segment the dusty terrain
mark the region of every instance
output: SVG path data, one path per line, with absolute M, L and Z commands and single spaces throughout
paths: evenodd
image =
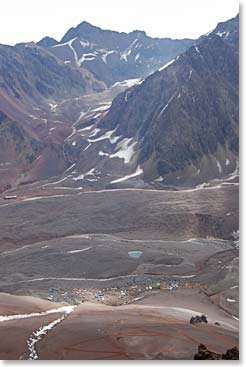
M 116 307 L 87 303 L 77 306 L 64 320 L 53 327 L 36 343 L 34 348 L 39 359 L 173 359 L 192 359 L 200 343 L 204 343 L 215 352 L 222 353 L 227 349 L 238 345 L 238 322 L 209 302 L 199 292 L 192 290 L 178 290 L 167 295 L 159 292 L 135 304 Z M 57 304 L 51 303 L 56 310 L 53 314 L 46 314 L 26 315 L 22 318 L 15 315 L 13 320 L 0 320 L 0 328 L 3 339 L 0 349 L 0 359 L 33 359 L 31 354 L 32 348 L 27 344 L 33 332 L 50 324 L 65 312 L 58 308 Z M 208 318 L 208 324 L 190 325 L 189 320 L 192 315 L 201 314 L 201 312 L 206 313 Z M 23 297 L 14 297 L 17 303 L 22 307 Z M 0 295 L 3 308 L 7 297 Z
M 211 187 L 178 191 L 142 189 L 102 190 L 97 192 L 77 191 L 55 194 L 51 189 L 38 196 L 35 189 L 26 190 L 20 189 L 16 200 L 8 201 L 1 199 L 0 208 L 1 229 L 0 278 L 0 291 L 14 295 L 0 294 L 0 308 L 2 316 L 46 312 L 41 315 L 10 319 L 0 318 L 0 335 L 7 340 L 1 347 L 0 358 L 5 359 L 27 359 L 36 355 L 41 359 L 192 359 L 201 343 L 218 354 L 238 345 L 239 292 L 238 283 L 238 246 L 235 240 L 235 233 L 238 227 L 238 184 L 221 184 Z M 208 324 L 191 325 L 189 321 L 192 315 L 207 315 Z M 63 309 L 52 314 L 46 314 L 47 310 L 60 308 L 65 304 L 75 308 L 67 314 Z M 30 338 L 36 340 L 31 353 L 26 345 Z M 16 348 L 16 338 L 20 337 L 21 341 Z M 41 326 L 41 331 L 32 336 Z

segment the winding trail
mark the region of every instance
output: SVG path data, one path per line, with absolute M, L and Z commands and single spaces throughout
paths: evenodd
M 74 278 L 56 277 L 38 278 L 32 279 L 28 279 L 20 281 L 9 283 L 6 285 L 13 285 L 26 283 L 33 282 L 45 281 L 54 280 L 73 281 L 85 281 L 104 282 L 120 279 L 135 278 L 142 276 L 142 274 L 128 274 L 130 275 L 125 275 L 107 278 Z M 196 274 L 191 274 L 193 275 L 166 275 L 167 277 L 172 278 L 180 278 L 187 279 L 192 278 L 196 276 Z
M 190 189 L 181 189 L 176 191 L 172 190 L 149 189 L 135 188 L 104 189 L 100 190 L 93 191 L 83 191 L 78 193 L 70 194 L 51 195 L 26 198 L 8 203 L 6 204 L 2 204 L 0 205 L 0 209 L 7 206 L 12 205 L 16 205 L 25 202 L 32 201 L 49 199 L 54 198 L 69 197 L 79 195 L 84 195 L 95 194 L 115 192 L 130 191 L 148 192 L 155 193 L 160 193 L 164 194 L 167 193 L 178 194 L 176 195 L 192 192 L 204 190 L 209 190 L 220 189 L 229 185 L 235 186 L 239 186 L 239 183 L 223 182 L 222 183 L 214 186 L 202 187 L 197 187 Z M 52 183 L 48 184 L 45 185 L 52 185 Z
M 181 240 L 169 240 L 151 239 L 145 240 L 147 239 L 131 239 L 120 237 L 105 233 L 83 233 L 85 234 L 64 235 L 66 236 L 57 237 L 44 240 L 25 245 L 16 249 L 0 252 L 0 256 L 6 255 L 24 250 L 33 247 L 46 244 L 48 242 L 59 239 L 83 239 L 105 241 L 109 240 L 117 242 L 141 243 L 143 244 L 154 243 L 165 243 L 170 244 L 175 243 L 173 244 L 179 243 L 192 242 L 197 245 L 202 246 L 208 241 L 206 238 L 193 238 Z M 213 238 L 209 240 L 218 242 L 222 245 L 223 244 L 227 244 L 228 241 L 220 238 Z M 46 246 L 41 248 L 47 248 Z

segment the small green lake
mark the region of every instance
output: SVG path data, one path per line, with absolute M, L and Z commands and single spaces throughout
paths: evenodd
M 132 258 L 136 258 L 136 259 L 142 256 L 143 252 L 141 251 L 131 251 L 127 253 L 129 254 L 128 255 Z

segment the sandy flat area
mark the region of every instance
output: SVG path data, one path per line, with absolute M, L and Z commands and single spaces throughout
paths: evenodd
M 66 303 L 56 303 L 55 305 L 48 301 L 34 297 L 28 296 L 23 296 L 19 297 L 5 293 L 0 293 L 0 316 L 7 315 L 24 314 L 37 312 L 41 312 L 53 309 L 54 308 L 62 307 Z
M 190 325 L 188 319 L 186 310 L 177 310 L 167 307 L 162 309 L 140 305 L 132 305 L 116 307 L 108 306 L 100 306 L 93 304 L 85 304 L 78 307 L 73 314 L 69 317 L 42 341 L 39 344 L 38 349 L 41 359 L 157 359 L 192 359 L 199 344 L 203 343 L 216 352 L 220 353 L 238 344 L 238 332 L 229 328 L 219 327 L 212 324 Z
M 115 307 L 92 303 L 84 303 L 76 307 L 64 320 L 49 331 L 35 346 L 39 359 L 45 360 L 94 359 L 192 359 L 197 350 L 198 345 L 202 343 L 215 352 L 222 353 L 238 344 L 238 322 L 212 304 L 197 291 L 191 290 L 180 290 L 163 294 L 157 293 L 133 304 Z M 7 320 L 0 322 L 0 337 L 2 341 L 0 349 L 0 359 L 28 359 L 27 340 L 33 332 L 59 318 L 64 312 L 42 315 L 13 320 Z M 38 310 L 46 311 L 58 308 L 58 304 L 28 297 L 2 295 L 1 309 L 6 316 L 7 301 L 13 304 L 16 315 L 32 313 Z M 190 325 L 189 321 L 191 316 L 199 313 L 204 313 L 208 316 L 209 324 Z M 214 325 L 215 320 L 220 322 L 219 326 Z

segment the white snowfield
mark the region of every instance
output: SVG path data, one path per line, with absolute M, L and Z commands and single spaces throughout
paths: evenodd
M 117 145 L 116 150 L 116 152 L 110 155 L 110 158 L 114 158 L 117 157 L 123 159 L 125 164 L 129 163 L 135 153 L 134 148 L 137 143 L 138 142 L 133 142 L 133 138 L 124 138 L 124 139 L 120 141 Z
M 118 136 L 112 137 L 112 136 L 115 132 L 117 128 L 116 128 L 113 130 L 107 131 L 106 133 L 97 138 L 96 137 L 93 139 L 88 139 L 88 142 L 93 143 L 97 142 L 102 140 L 109 139 L 109 140 L 111 144 L 115 144 L 120 138 L 120 136 Z M 88 136 L 91 137 L 95 135 L 93 135 Z M 97 131 L 98 132 L 101 130 Z

